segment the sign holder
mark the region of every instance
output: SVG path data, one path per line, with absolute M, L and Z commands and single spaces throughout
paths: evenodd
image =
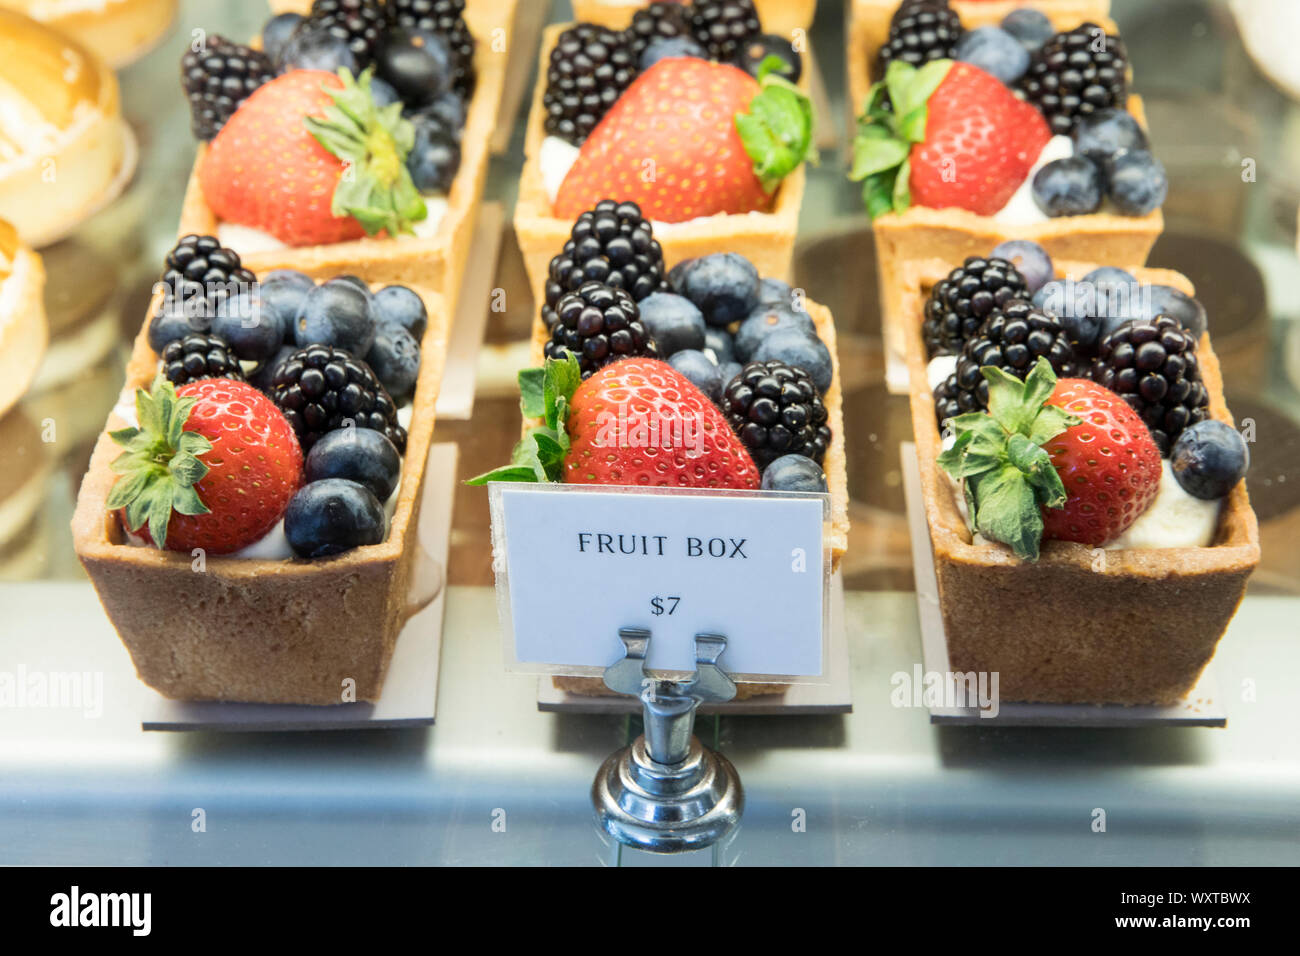
M 743 812 L 744 794 L 737 770 L 725 756 L 704 747 L 692 732 L 699 703 L 728 701 L 736 695 L 736 684 L 717 662 L 726 648 L 726 637 L 714 634 L 695 635 L 696 671 L 684 681 L 659 680 L 646 674 L 645 665 L 652 632 L 645 628 L 625 627 L 618 630 L 626 655 L 604 670 L 604 684 L 616 693 L 640 696 L 645 730 L 632 744 L 606 758 L 592 786 L 592 799 L 601 828 L 622 844 L 653 852 L 670 853 L 701 849 L 720 841 L 735 829 Z

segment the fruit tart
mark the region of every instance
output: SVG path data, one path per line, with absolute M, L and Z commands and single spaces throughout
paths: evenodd
M 176 0 L 0 0 L 0 7 L 9 8 L 41 21 L 60 33 L 71 37 L 87 48 L 93 48 L 112 69 L 121 68 L 138 59 L 158 42 L 171 25 L 176 11 Z
M 813 156 L 813 118 L 801 56 L 788 39 L 764 38 L 751 0 L 704 0 L 693 5 L 656 4 L 624 32 L 588 23 L 549 26 L 543 33 L 541 63 L 526 133 L 524 163 L 514 223 L 535 300 L 540 302 L 550 259 L 565 242 L 578 215 L 610 194 L 637 203 L 653 223 L 668 266 L 723 248 L 747 257 L 763 274 L 787 279 L 804 185 L 804 160 Z M 694 32 L 693 22 L 704 14 L 728 17 L 729 29 Z
M 912 263 L 904 270 L 912 280 L 904 299 L 910 320 L 907 350 L 917 457 L 952 671 L 998 672 L 1003 700 L 1171 705 L 1193 688 L 1233 615 L 1259 557 L 1258 529 L 1244 481 L 1250 454 L 1224 402 L 1220 368 L 1210 343 L 1206 314 L 1185 277 L 1169 271 L 1052 261 L 1040 245 L 1015 240 L 944 273 L 944 262 Z
M 24 242 L 37 249 L 58 239 L 104 203 L 127 172 L 134 144 L 121 115 L 118 84 L 113 72 L 90 49 L 38 22 L 13 11 L 0 8 L 0 216 L 17 228 Z
M 22 396 L 37 374 L 47 345 L 48 334 L 43 295 L 45 279 L 41 258 L 22 244 L 15 227 L 0 219 L 0 419 L 4 416 Z
M 1013 10 L 1001 24 L 966 30 L 947 7 L 915 3 L 898 9 L 887 44 L 879 50 L 875 82 L 854 107 L 860 109 L 851 178 L 861 181 L 866 208 L 873 221 L 882 292 L 884 336 L 893 371 L 899 372 L 905 318 L 900 311 L 900 264 L 912 259 L 942 259 L 952 267 L 1006 239 L 1032 239 L 1060 258 L 1141 266 L 1164 225 L 1160 209 L 1169 188 L 1165 171 L 1148 143 L 1140 99 L 1129 95 L 1129 66 L 1125 46 L 1112 22 L 1048 21 L 1039 10 Z M 1017 23 L 1038 18 L 1038 33 L 1014 32 Z M 940 34 L 929 21 L 937 17 L 948 25 Z
M 182 56 L 181 81 L 191 109 L 192 131 L 199 145 L 181 216 L 180 232 L 215 235 L 257 271 L 288 267 L 322 279 L 346 271 L 370 282 L 415 284 L 437 291 L 454 311 L 486 172 L 488 142 L 501 96 L 506 44 L 483 38 L 499 21 L 508 25 L 513 4 L 500 5 L 475 24 L 461 0 L 424 3 L 409 0 L 316 0 L 305 15 L 289 11 L 272 17 L 251 47 L 215 35 Z
M 214 236 L 182 236 L 170 253 L 128 366 L 126 387 L 97 444 L 79 494 L 73 524 L 76 551 L 144 682 L 170 698 L 326 705 L 378 698 L 399 631 L 420 601 L 409 599 L 418 555 L 416 528 L 449 327 L 448 315 L 435 293 L 402 285 L 372 287 L 352 274 L 319 281 L 293 269 L 254 273 Z
M 747 29 L 751 15 L 748 5 L 722 0 L 712 3 L 692 4 L 675 0 L 575 0 L 572 5 L 576 20 L 619 30 L 634 26 L 650 35 L 659 32 L 656 15 L 662 7 L 676 6 L 688 8 L 696 33 L 706 36 L 712 31 Z M 816 9 L 816 0 L 753 0 L 753 10 L 765 30 L 771 35 L 780 35 L 789 40 L 794 30 L 807 30 L 811 25 Z
M 470 481 L 556 481 L 581 484 L 829 492 L 832 510 L 824 533 L 836 568 L 847 546 L 848 502 L 841 390 L 833 320 L 828 310 L 778 278 L 761 276 L 755 265 L 738 253 L 722 252 L 682 261 L 668 271 L 652 225 L 633 201 L 603 200 L 577 218 L 569 240 L 553 258 L 533 339 L 533 360 L 541 366 L 520 372 L 524 434 L 508 465 Z M 704 452 L 660 456 L 643 442 L 616 437 L 612 449 L 601 419 L 611 405 L 626 405 L 629 393 L 655 410 L 653 423 L 622 415 L 615 431 L 619 436 L 643 426 L 660 435 L 701 434 L 712 436 Z M 609 693 L 598 678 L 554 678 L 558 687 L 587 695 Z M 742 684 L 740 696 L 783 691 L 785 684 Z M 553 396 L 549 408 L 527 396 Z

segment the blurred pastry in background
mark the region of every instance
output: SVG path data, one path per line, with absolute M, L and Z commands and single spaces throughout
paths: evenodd
M 0 8 L 0 217 L 14 224 L 24 242 L 36 249 L 57 240 L 111 199 L 121 189 L 134 164 L 135 142 L 121 115 L 118 84 L 112 70 L 85 46 L 26 16 Z
M 0 580 L 29 579 L 41 575 L 48 555 L 49 525 L 43 520 L 42 507 L 52 470 L 52 457 L 41 435 L 39 426 L 24 407 L 18 406 L 0 416 L 0 445 L 4 467 L 0 467 Z
M 49 328 L 49 343 L 43 362 L 23 404 L 36 421 L 53 421 L 58 437 L 53 449 L 62 460 L 95 440 L 110 409 L 114 406 L 123 381 L 122 356 L 127 338 L 122 329 L 119 278 L 112 262 L 90 245 L 69 239 L 42 251 L 47 275 L 45 307 Z
M 0 220 L 0 417 L 16 404 L 36 375 L 46 349 L 48 333 L 43 297 L 45 276 L 40 257 L 22 243 L 15 228 L 4 220 Z
M 176 13 L 176 0 L 0 0 L 0 7 L 22 13 L 72 37 L 84 46 L 91 48 L 112 68 L 121 68 L 138 59 L 159 41 L 171 25 Z

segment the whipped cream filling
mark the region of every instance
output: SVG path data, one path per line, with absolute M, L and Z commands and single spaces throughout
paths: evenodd
M 1128 529 L 1116 539 L 1105 546 L 1108 550 L 1129 549 L 1139 550 L 1173 548 L 1205 547 L 1212 544 L 1218 522 L 1221 501 L 1199 499 L 1187 493 L 1174 477 L 1169 461 L 1162 462 L 1162 473 L 1156 498 Z
M 1073 143 L 1069 136 L 1057 135 L 1048 140 L 1025 179 L 1003 207 L 992 218 L 1001 224 L 1013 226 L 1030 225 L 1049 221 L 1050 217 L 1040 209 L 1033 196 L 1032 181 L 1038 171 L 1049 162 L 1073 156 Z
M 287 560 L 295 557 L 284 530 L 284 521 L 282 516 L 269 531 L 256 541 L 242 549 L 223 556 L 242 559 L 261 560 Z M 111 412 L 133 427 L 138 427 L 134 401 L 134 392 L 128 388 L 123 390 Z M 386 520 L 390 528 L 400 490 L 405 464 L 403 459 L 394 489 L 384 504 Z M 397 409 L 398 424 L 409 431 L 414 407 L 409 403 Z M 125 538 L 130 546 L 141 547 L 149 546 L 143 537 L 126 531 Z
M 233 222 L 220 222 L 217 227 L 217 237 L 223 246 L 230 248 L 242 255 L 282 250 L 290 247 L 268 232 Z M 431 238 L 436 235 L 448 209 L 448 202 L 445 196 L 428 195 L 424 197 L 427 210 L 426 218 L 412 224 L 413 234 L 419 238 Z
M 955 372 L 958 359 L 957 355 L 939 355 L 930 360 L 926 369 L 927 378 L 931 392 L 951 374 Z

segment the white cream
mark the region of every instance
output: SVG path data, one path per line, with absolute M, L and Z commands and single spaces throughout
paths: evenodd
M 546 136 L 542 142 L 538 157 L 544 187 L 550 204 L 554 205 L 561 185 L 579 156 L 580 149 L 557 136 Z
M 930 360 L 926 368 L 928 384 L 932 391 L 939 386 L 947 377 L 955 372 L 958 358 L 956 355 L 939 355 Z
M 1174 548 L 1205 547 L 1212 543 L 1219 518 L 1220 502 L 1216 500 L 1209 501 L 1197 498 L 1184 491 L 1175 478 L 1168 460 L 1164 459 L 1157 497 L 1129 528 L 1117 539 L 1106 545 L 1106 549 L 1135 549 L 1140 550 Z
M 219 222 L 217 229 L 217 237 L 223 246 L 234 250 L 242 255 L 281 250 L 288 248 L 287 244 L 265 231 L 231 222 Z M 412 224 L 414 235 L 420 238 L 430 238 L 436 235 L 447 212 L 448 202 L 445 196 L 428 195 L 424 197 L 427 211 L 425 218 Z
M 1073 156 L 1073 142 L 1068 136 L 1057 135 L 1049 139 L 1025 179 L 1000 211 L 994 214 L 993 219 L 1001 224 L 1013 226 L 1030 225 L 1049 221 L 1050 217 L 1040 209 L 1033 196 L 1032 181 L 1037 172 L 1049 162 Z

